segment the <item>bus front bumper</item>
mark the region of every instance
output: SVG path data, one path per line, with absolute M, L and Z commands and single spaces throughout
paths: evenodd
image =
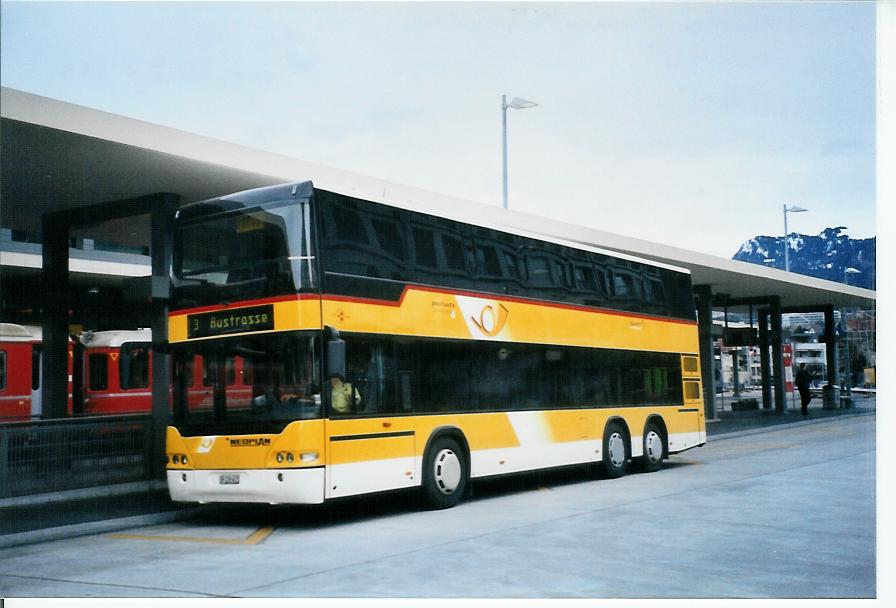
M 296 469 L 226 470 L 167 470 L 167 478 L 169 491 L 172 501 L 209 503 L 222 502 L 318 504 L 324 502 L 325 471 L 323 467 Z

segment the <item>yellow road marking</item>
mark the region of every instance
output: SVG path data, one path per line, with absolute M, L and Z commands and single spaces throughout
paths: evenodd
M 268 526 L 259 529 L 244 539 L 229 539 L 198 537 L 170 535 L 153 535 L 119 534 L 115 533 L 105 535 L 108 538 L 139 540 L 159 540 L 177 542 L 190 542 L 239 545 L 254 545 L 258 544 L 267 538 L 274 530 L 274 526 Z

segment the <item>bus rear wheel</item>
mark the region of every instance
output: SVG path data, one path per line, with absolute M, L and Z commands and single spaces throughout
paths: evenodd
M 435 440 L 428 451 L 424 464 L 422 481 L 424 496 L 428 506 L 433 509 L 441 509 L 450 508 L 458 504 L 462 497 L 468 483 L 467 474 L 466 458 L 464 453 L 457 443 L 453 439 L 445 437 Z
M 643 455 L 641 459 L 641 468 L 646 472 L 654 472 L 660 470 L 665 449 L 663 434 L 661 430 L 656 423 L 652 422 L 645 427 L 643 437 Z
M 628 456 L 630 452 L 627 443 L 626 435 L 623 427 L 617 422 L 613 422 L 606 426 L 603 441 L 603 463 L 608 477 L 613 478 L 618 478 L 623 476 L 626 472 Z

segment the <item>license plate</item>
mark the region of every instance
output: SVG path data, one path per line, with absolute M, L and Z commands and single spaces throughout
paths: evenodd
M 237 474 L 221 474 L 219 480 L 219 485 L 238 485 L 240 482 L 240 476 Z

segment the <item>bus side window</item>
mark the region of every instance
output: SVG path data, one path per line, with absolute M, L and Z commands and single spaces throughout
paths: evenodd
M 236 377 L 235 356 L 228 356 L 225 361 L 226 375 L 226 386 L 233 386 L 236 382 Z
M 361 401 L 354 406 L 355 413 L 370 414 L 388 414 L 395 413 L 396 408 L 395 381 L 395 363 L 392 342 L 383 340 L 357 340 L 349 338 L 347 342 L 347 380 L 359 394 Z
M 88 376 L 89 380 L 88 385 L 91 390 L 106 390 L 108 387 L 108 356 L 104 353 L 95 353 L 88 356 Z
M 214 365 L 214 358 L 210 355 L 208 355 L 203 358 L 202 365 L 202 385 L 206 387 L 212 387 L 215 385 L 216 377 Z
M 401 412 L 411 412 L 413 408 L 412 379 L 412 371 L 402 370 L 399 373 L 400 406 Z
M 184 382 L 185 386 L 189 388 L 193 387 L 194 377 L 194 368 L 195 358 L 196 357 L 192 356 L 184 359 L 182 363 L 183 365 Z

